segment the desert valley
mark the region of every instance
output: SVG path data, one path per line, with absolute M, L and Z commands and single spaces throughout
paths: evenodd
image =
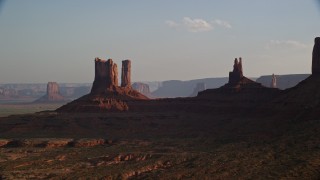
M 192 179 L 196 180 L 263 179 L 320 179 L 320 43 L 319 30 L 320 0 L 297 0 L 239 1 L 195 0 L 175 1 L 169 0 L 153 1 L 147 0 L 125 1 L 86 1 L 0 0 L 0 179 L 150 179 L 179 180 Z
M 266 87 L 246 77 L 242 67 L 244 62 L 241 58 L 234 60 L 233 70 L 229 72 L 228 83 L 218 88 L 200 91 L 196 97 L 150 99 L 132 88 L 131 81 L 131 60 L 122 61 L 121 82 L 119 86 L 117 64 L 110 60 L 95 59 L 95 77 L 90 93 L 68 103 L 52 111 L 44 111 L 33 114 L 8 116 L 0 118 L 0 152 L 0 167 L 1 177 L 5 179 L 34 178 L 54 178 L 73 179 L 78 178 L 133 179 L 258 179 L 262 177 L 274 179 L 283 178 L 287 179 L 298 178 L 315 179 L 319 178 L 320 156 L 320 123 L 319 118 L 320 98 L 320 38 L 316 38 L 312 56 L 312 74 L 294 87 L 283 90 L 273 87 Z M 47 87 L 57 92 L 56 85 L 51 83 Z M 52 97 L 44 97 L 39 100 L 50 98 L 63 100 L 59 95 Z

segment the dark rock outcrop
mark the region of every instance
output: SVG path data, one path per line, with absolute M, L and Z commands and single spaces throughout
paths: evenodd
M 233 71 L 229 73 L 229 82 L 223 86 L 219 88 L 215 89 L 208 89 L 198 93 L 197 98 L 202 99 L 211 100 L 216 102 L 221 106 L 230 106 L 235 107 L 239 106 L 239 108 L 252 107 L 258 104 L 270 101 L 270 100 L 279 95 L 280 90 L 273 88 L 269 88 L 265 87 L 258 83 L 248 78 L 243 75 L 242 66 L 242 61 L 240 57 L 240 62 L 235 58 L 233 69 Z
M 121 82 L 121 87 L 126 87 L 130 88 L 131 86 L 131 61 L 129 60 L 126 60 L 122 61 L 122 67 Z
M 48 82 L 47 87 L 47 91 L 46 95 L 43 96 L 34 102 L 48 103 L 55 102 L 63 102 L 68 101 L 68 99 L 64 97 L 60 94 L 59 87 L 59 85 L 55 82 Z
M 242 58 L 240 57 L 238 62 L 238 60 L 236 57 L 234 61 L 233 71 L 231 72 L 229 72 L 229 83 L 231 84 L 235 84 L 239 82 L 243 76 L 242 62 Z
M 229 72 L 229 82 L 223 86 L 217 89 L 225 89 L 222 91 L 235 91 L 237 92 L 244 88 L 266 88 L 259 83 L 258 83 L 250 79 L 249 79 L 243 75 L 242 63 L 242 59 L 240 57 L 238 62 L 237 57 L 234 61 L 233 71 L 231 72 Z
M 98 59 L 100 58 L 95 58 L 95 77 L 91 91 L 91 94 L 98 94 L 106 92 L 107 90 L 112 88 L 116 86 L 118 86 L 118 75 L 117 64 L 115 63 L 113 63 L 112 59 L 104 60 Z
M 316 37 L 312 55 L 312 75 L 311 75 L 294 87 L 285 90 L 282 96 L 274 100 L 272 106 L 281 110 L 283 117 L 287 116 L 288 117 L 295 117 L 294 119 L 295 121 L 304 120 L 312 120 L 319 119 L 320 113 L 320 53 L 320 37 Z
M 316 37 L 315 39 L 315 43 L 313 48 L 312 59 L 312 74 L 320 74 L 320 37 Z

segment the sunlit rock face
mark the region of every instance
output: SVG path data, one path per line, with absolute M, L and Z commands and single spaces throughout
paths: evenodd
M 86 95 L 63 106 L 57 109 L 58 112 L 107 112 L 128 111 L 130 108 L 127 102 L 149 99 L 146 96 L 131 88 L 131 60 L 126 60 L 122 62 L 122 79 L 121 86 L 118 85 L 118 75 L 117 64 L 112 61 L 112 59 L 104 60 L 98 59 L 100 58 L 95 58 L 95 76 L 92 88 L 90 94 Z
M 117 64 L 112 61 L 114 60 L 110 59 L 106 60 L 102 60 L 98 58 L 96 58 L 95 61 L 95 77 L 91 91 L 91 94 L 98 94 L 106 92 L 107 90 L 112 88 L 116 86 L 118 86 L 118 75 Z

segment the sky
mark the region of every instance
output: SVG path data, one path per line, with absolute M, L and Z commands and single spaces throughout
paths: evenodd
M 214 77 L 227 77 L 232 68 L 234 58 L 242 56 L 243 62 L 244 75 L 248 77 L 258 77 L 262 75 L 279 74 L 298 74 L 311 72 L 311 61 L 314 38 L 320 35 L 320 9 L 317 0 L 182 0 L 67 0 L 30 0 L 26 1 L 18 0 L 0 0 L 0 83 L 45 83 L 49 81 L 54 81 L 62 83 L 85 83 L 92 82 L 94 78 L 94 58 L 113 59 L 121 68 L 121 61 L 127 59 L 132 60 L 132 81 L 141 81 L 186 80 Z

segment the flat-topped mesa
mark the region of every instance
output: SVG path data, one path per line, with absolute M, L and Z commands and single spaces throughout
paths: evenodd
M 121 82 L 121 87 L 127 87 L 131 88 L 131 61 L 129 60 L 123 60 L 122 63 L 122 67 Z
M 229 72 L 229 84 L 235 84 L 239 82 L 243 76 L 242 62 L 242 58 L 240 57 L 238 62 L 238 60 L 236 57 L 234 61 L 233 71 L 231 72 Z
M 136 82 L 132 84 L 132 88 L 140 93 L 144 94 L 145 95 L 149 95 L 151 94 L 149 85 L 144 83 L 138 82 Z
M 118 75 L 117 64 L 112 61 L 112 59 L 108 59 L 107 61 L 99 59 L 100 58 L 95 58 L 95 77 L 91 91 L 91 94 L 98 94 L 103 93 L 115 86 L 118 86 Z
M 319 74 L 320 76 L 320 37 L 316 37 L 315 39 L 315 43 L 313 48 L 312 59 L 312 74 Z

